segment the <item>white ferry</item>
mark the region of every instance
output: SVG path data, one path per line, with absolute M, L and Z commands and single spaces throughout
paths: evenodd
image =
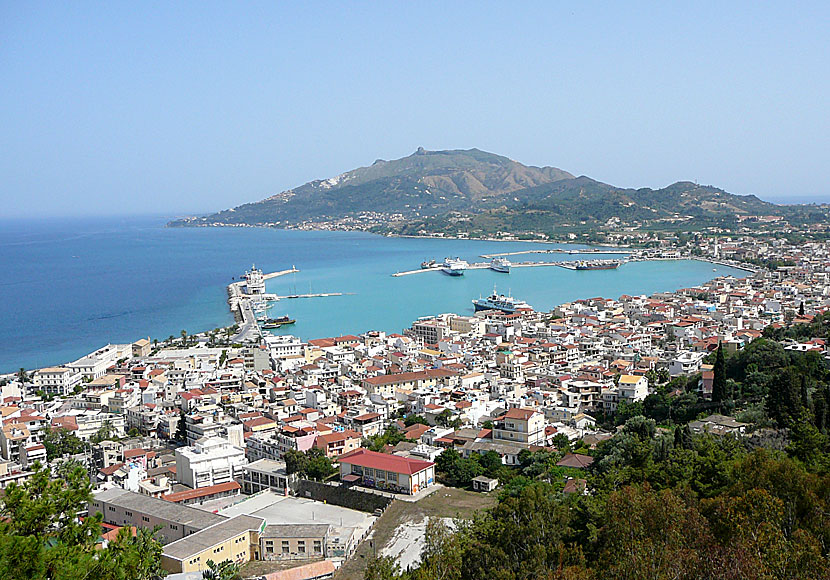
M 493 294 L 486 298 L 475 299 L 472 301 L 476 311 L 487 310 L 499 310 L 508 314 L 513 313 L 517 310 L 523 308 L 531 308 L 526 302 L 515 298 L 511 296 L 499 295 L 494 287 Z
M 497 272 L 506 273 L 510 273 L 511 263 L 508 259 L 504 258 L 495 258 L 489 263 L 489 268 Z
M 459 276 L 463 275 L 468 266 L 467 262 L 458 258 L 449 258 L 449 257 L 444 260 L 442 267 L 442 271 L 446 274 L 452 276 Z

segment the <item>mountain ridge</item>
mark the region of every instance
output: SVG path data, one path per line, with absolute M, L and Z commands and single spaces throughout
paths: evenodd
M 687 220 L 720 221 L 755 215 L 784 215 L 786 207 L 764 201 L 753 195 L 736 195 L 715 187 L 702 185 L 689 181 L 678 181 L 663 188 L 621 188 L 550 166 L 529 166 L 500 155 L 476 149 L 428 151 L 420 146 L 412 155 L 393 160 L 378 159 L 370 165 L 357 168 L 327 179 L 317 179 L 257 201 L 204 216 L 171 221 L 170 226 L 239 225 L 289 227 L 318 222 L 338 223 L 347 228 L 363 223 L 377 231 L 408 231 L 414 223 L 429 228 L 446 228 L 448 223 L 462 221 L 483 222 L 488 215 L 509 215 L 515 228 L 522 223 L 521 213 L 533 214 L 533 227 L 558 225 L 572 222 L 602 224 L 615 219 L 629 222 Z

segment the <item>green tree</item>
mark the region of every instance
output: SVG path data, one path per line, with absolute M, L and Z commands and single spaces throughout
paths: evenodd
M 240 580 L 239 565 L 229 560 L 217 563 L 211 560 L 206 561 L 207 570 L 203 571 L 202 576 L 203 580 Z
M 175 435 L 175 439 L 180 442 L 186 442 L 187 438 L 186 424 L 186 419 L 187 415 L 184 409 L 181 409 L 177 425 L 177 429 Z
M 408 427 L 416 424 L 429 425 L 426 419 L 422 416 L 417 414 L 411 413 L 404 418 L 404 424 Z
M 714 402 L 721 403 L 726 397 L 726 364 L 722 344 L 719 342 L 716 354 L 716 358 L 713 370 L 712 399 Z
M 57 580 L 147 580 L 160 574 L 161 547 L 150 530 L 140 531 L 134 539 L 129 529 L 125 529 L 104 549 L 99 549 L 97 542 L 101 534 L 101 514 L 92 514 L 82 519 L 78 517 L 92 499 L 91 487 L 84 468 L 78 464 L 65 466 L 57 478 L 53 478 L 48 468 L 36 463 L 30 479 L 21 484 L 14 482 L 7 487 L 0 506 L 0 577 L 11 579 L 47 578 Z
M 286 471 L 287 475 L 296 474 L 301 477 L 305 475 L 308 469 L 308 457 L 303 453 L 297 450 L 291 449 L 283 453 L 283 459 L 286 464 Z
M 44 437 L 43 442 L 47 455 L 48 461 L 67 455 L 74 455 L 82 452 L 86 444 L 73 433 L 66 428 L 62 428 L 48 430 Z

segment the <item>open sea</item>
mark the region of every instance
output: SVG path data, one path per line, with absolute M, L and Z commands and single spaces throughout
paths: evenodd
M 556 267 L 514 268 L 509 275 L 486 270 L 470 270 L 462 277 L 449 277 L 437 271 L 394 278 L 395 271 L 418 269 L 422 260 L 457 256 L 470 261 L 481 261 L 480 254 L 552 247 L 541 243 L 392 238 L 353 232 L 311 232 L 253 228 L 165 228 L 165 217 L 98 218 L 0 221 L 0 373 L 35 368 L 72 361 L 109 342 L 129 342 L 145 337 L 163 339 L 184 329 L 194 333 L 234 323 L 226 302 L 226 286 L 254 264 L 266 273 L 296 266 L 300 272 L 267 281 L 267 291 L 276 294 L 342 292 L 348 296 L 283 300 L 268 311 L 271 316 L 290 315 L 297 323 L 280 331 L 307 339 L 377 330 L 399 332 L 418 317 L 445 312 L 473 313 L 471 299 L 490 293 L 495 285 L 543 311 L 573 299 L 599 296 L 616 298 L 623 294 L 646 294 L 691 286 L 722 275 L 745 276 L 744 271 L 697 261 L 630 262 L 616 270 L 574 271 Z M 511 258 L 517 261 L 575 259 L 567 254 L 528 255 Z

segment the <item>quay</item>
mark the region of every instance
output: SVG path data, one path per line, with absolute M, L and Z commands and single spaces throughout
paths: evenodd
M 539 249 L 508 252 L 480 255 L 481 258 L 490 259 L 497 257 L 512 256 L 516 255 L 531 254 L 560 253 L 558 254 L 607 254 L 612 255 L 616 254 L 623 255 L 631 254 L 633 250 L 609 249 L 603 249 L 590 248 L 586 249 Z
M 514 262 L 510 263 L 512 268 L 530 267 L 545 267 L 554 266 L 561 267 L 566 269 L 575 270 L 577 265 L 581 260 L 579 261 L 536 261 Z M 392 274 L 392 277 L 399 277 L 428 272 L 441 271 L 442 267 L 437 265 L 437 267 L 421 268 L 414 270 L 397 272 Z M 490 262 L 477 262 L 475 263 L 469 263 L 466 269 L 469 270 L 486 269 L 490 268 Z

